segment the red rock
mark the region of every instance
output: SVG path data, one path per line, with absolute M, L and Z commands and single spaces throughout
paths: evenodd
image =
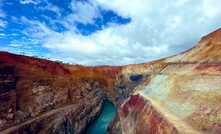
M 1 133 L 48 133 L 52 132 L 57 133 L 83 133 L 86 126 L 100 113 L 103 96 L 107 98 L 113 102 L 117 108 L 117 113 L 116 117 L 109 127 L 109 133 L 136 133 L 141 134 L 170 133 L 221 133 L 221 104 L 221 29 L 218 30 L 206 36 L 193 48 L 180 54 L 159 60 L 146 63 L 115 67 L 110 66 L 88 67 L 77 65 L 69 65 L 37 58 L 30 57 L 3 52 L 0 52 L 0 129 Z M 136 75 L 143 76 L 136 82 L 130 80 L 130 77 Z

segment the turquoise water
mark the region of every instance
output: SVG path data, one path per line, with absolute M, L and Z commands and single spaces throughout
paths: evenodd
M 116 111 L 116 109 L 114 105 L 109 101 L 108 100 L 104 100 L 103 107 L 103 108 L 100 115 L 89 127 L 86 133 L 89 134 L 106 134 L 107 128 L 110 123 L 113 119 L 115 115 Z

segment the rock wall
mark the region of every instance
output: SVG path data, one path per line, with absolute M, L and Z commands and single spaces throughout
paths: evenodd
M 111 67 L 107 66 L 95 67 L 89 67 L 68 65 L 35 58 L 12 54 L 4 52 L 0 52 L 0 67 L 0 107 L 1 105 L 0 114 L 0 131 L 4 133 L 31 132 L 41 133 L 48 132 L 56 133 L 65 132 L 82 133 L 90 122 L 99 114 L 102 106 L 102 99 L 106 98 L 112 101 L 117 106 L 124 100 L 139 82 L 136 80 L 124 79 L 124 75 L 121 75 L 123 67 Z M 38 130 L 35 130 L 37 126 Z
M 221 35 L 221 29 L 220 29 L 202 38 L 198 45 L 191 49 L 181 54 L 153 62 L 136 65 L 132 65 L 128 66 L 124 69 L 123 73 L 131 72 L 136 74 L 149 75 L 149 78 L 144 82 L 135 88 L 131 96 L 122 103 L 118 108 L 118 114 L 112 123 L 109 130 L 114 133 L 117 130 L 121 129 L 121 133 L 132 134 L 137 133 L 141 134 L 150 133 L 185 133 L 189 134 L 194 133 L 194 134 L 199 133 L 217 134 L 221 133 L 221 81 L 221 41 L 220 43 Z M 118 124 L 122 127 L 116 127 Z
M 117 113 L 115 118 L 109 126 L 108 133 L 132 133 L 130 134 L 139 133 L 139 134 L 152 133 L 221 133 L 221 120 L 220 116 L 221 110 L 221 46 L 220 40 L 221 31 L 220 29 L 204 37 L 194 48 L 180 54 L 163 59 L 147 63 L 124 66 L 113 67 L 109 66 L 88 67 L 77 65 L 68 65 L 41 59 L 1 52 L 0 53 L 0 133 L 83 133 L 88 124 L 99 115 L 102 105 L 102 99 L 106 98 L 113 102 L 117 109 Z
M 93 69 L 89 67 L 77 66 L 71 69 L 65 65 L 59 63 L 47 61 L 39 59 L 17 55 L 2 52 L 0 60 L 0 131 L 3 133 L 21 133 L 25 132 L 42 133 L 60 133 L 64 132 L 77 133 L 82 133 L 86 127 L 100 112 L 102 105 L 102 100 L 106 95 L 107 82 L 99 72 L 95 72 L 95 74 L 89 74 Z

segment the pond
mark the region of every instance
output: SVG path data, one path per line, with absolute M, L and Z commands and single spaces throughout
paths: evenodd
M 86 134 L 106 134 L 107 130 L 107 128 L 110 123 L 114 118 L 116 111 L 116 107 L 112 104 L 113 103 L 107 100 L 104 100 L 103 104 L 103 108 L 99 117 L 96 119 L 95 120 L 89 127 L 86 132 Z

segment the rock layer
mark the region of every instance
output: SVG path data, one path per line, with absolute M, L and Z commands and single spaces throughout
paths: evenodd
M 211 133 L 215 134 L 221 133 L 221 61 L 221 29 L 220 29 L 202 38 L 198 45 L 191 49 L 183 53 L 171 57 L 145 64 L 127 66 L 125 73 L 129 71 L 144 75 L 149 75 L 149 79 L 135 89 L 134 94 L 122 104 L 118 109 L 119 120 L 115 123 L 120 123 L 121 127 L 122 133 L 138 133 L 142 134 L 149 133 L 188 133 L 186 134 L 195 133 Z
M 69 65 L 36 58 L 12 54 L 0 51 L 0 133 L 83 133 L 88 124 L 98 115 L 102 106 L 102 99 L 106 98 L 113 102 L 117 109 L 117 113 L 115 118 L 109 126 L 108 133 L 136 133 L 140 134 L 153 133 L 221 133 L 221 58 L 221 31 L 220 29 L 202 38 L 200 42 L 193 48 L 180 54 L 163 59 L 147 63 L 116 67 L 106 66 L 92 67 L 88 67 L 77 65 Z

